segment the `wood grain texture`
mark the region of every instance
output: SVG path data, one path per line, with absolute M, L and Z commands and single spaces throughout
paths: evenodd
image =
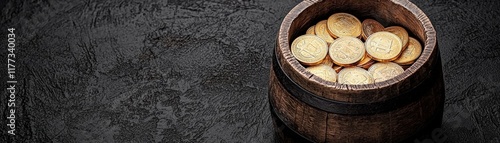
M 422 98 L 403 107 L 393 111 L 372 115 L 366 115 L 358 116 L 329 113 L 312 107 L 292 97 L 277 80 L 273 72 L 271 72 L 270 95 L 271 107 L 277 110 L 281 117 L 288 126 L 303 136 L 316 142 L 398 142 L 406 139 L 427 126 L 435 118 L 440 118 L 436 120 L 441 123 L 442 110 L 444 98 L 444 88 L 443 81 L 438 79 L 442 79 L 441 69 L 439 66 L 435 66 L 431 76 L 420 85 L 412 91 L 411 96 L 423 96 Z M 277 104 L 273 102 L 280 102 L 293 103 L 295 107 L 291 107 L 286 104 Z M 327 113 L 326 125 L 325 129 L 324 114 Z M 277 100 L 288 100 L 290 101 L 275 101 Z M 278 99 L 272 97 L 281 97 Z M 322 135 L 326 132 L 326 136 Z M 437 63 L 434 65 L 441 65 Z
M 278 68 L 272 68 L 270 76 L 270 92 L 271 108 L 277 110 L 277 115 L 283 119 L 284 123 L 299 134 L 315 142 L 399 142 L 409 138 L 428 125 L 435 116 L 441 117 L 444 98 L 444 86 L 435 30 L 427 17 L 418 7 L 406 0 L 357 1 L 351 0 L 326 0 L 322 1 L 304 1 L 295 6 L 284 19 L 278 35 L 276 48 Z M 376 19 L 386 26 L 391 25 L 400 25 L 407 29 L 423 43 L 424 49 L 419 59 L 402 74 L 390 80 L 373 84 L 361 85 L 344 85 L 323 80 L 314 76 L 305 69 L 291 54 L 289 46 L 292 40 L 300 35 L 317 20 L 324 19 L 335 12 L 349 12 L 362 19 L 368 17 Z M 358 115 L 341 114 L 329 112 L 294 97 L 293 93 L 280 83 L 275 70 L 282 70 L 290 79 L 309 92 L 328 99 L 347 103 L 368 104 L 388 100 L 399 96 L 403 96 L 421 97 L 399 108 L 386 112 L 376 114 Z
M 309 2 L 303 2 L 294 7 L 284 19 L 278 35 L 279 48 L 277 48 L 278 54 L 283 56 L 279 58 L 284 70 L 293 80 L 305 85 L 313 85 L 311 86 L 302 86 L 315 94 L 328 98 L 341 101 L 366 103 L 384 100 L 399 95 L 401 90 L 407 90 L 415 86 L 417 83 L 412 81 L 424 78 L 430 71 L 424 68 L 432 66 L 428 61 L 432 60 L 431 54 L 437 51 L 435 30 L 429 20 L 422 11 L 415 6 L 407 1 L 390 1 L 372 2 L 368 1 L 360 2 L 351 2 L 347 0 L 332 1 L 326 0 L 317 3 Z M 420 58 L 401 75 L 387 81 L 374 84 L 362 85 L 351 85 L 347 86 L 321 80 L 318 78 L 311 78 L 312 74 L 306 71 L 294 58 L 290 51 L 289 45 L 291 41 L 302 33 L 316 21 L 323 19 L 336 12 L 349 12 L 360 18 L 372 17 L 385 25 L 400 25 L 408 29 L 422 42 L 424 42 L 424 49 Z M 356 94 L 372 94 L 377 96 L 368 97 L 356 96 Z M 328 90 L 329 89 L 344 89 L 342 90 Z M 326 90 L 331 92 L 321 92 Z
M 16 130 L 18 134 L 14 136 L 0 135 L 0 142 L 203 142 L 224 142 L 265 143 L 274 142 L 273 128 L 267 95 L 270 63 L 280 25 L 286 14 L 302 0 L 243 0 L 239 1 L 207 0 L 90 1 L 72 0 L 5 0 L 0 2 L 0 37 L 0 45 L 6 46 L 6 28 L 14 27 L 19 48 L 16 62 L 20 63 L 18 71 L 19 95 L 16 99 Z M 500 0 L 411 0 L 427 14 L 436 30 L 443 65 L 446 93 L 442 130 L 447 136 L 446 142 L 452 143 L 463 142 L 500 143 L 500 62 L 500 9 Z M 3 91 L 0 108 L 2 132 L 7 132 L 7 97 Z M 8 50 L 1 50 L 0 55 L 5 58 Z M 0 60 L 1 66 L 6 67 L 7 60 Z M 6 77 L 1 75 L 3 83 Z

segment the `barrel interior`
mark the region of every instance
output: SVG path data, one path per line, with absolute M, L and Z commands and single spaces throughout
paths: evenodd
M 317 2 L 313 0 L 315 2 L 307 1 L 303 2 L 296 6 L 285 18 L 281 26 L 278 38 L 278 47 L 277 49 L 278 59 L 282 68 L 290 78 L 312 93 L 325 98 L 343 102 L 358 103 L 368 103 L 382 101 L 396 97 L 403 92 L 410 90 L 419 84 L 424 79 L 428 77 L 429 69 L 433 63 L 433 58 L 436 57 L 437 49 L 434 29 L 429 20 L 421 10 L 413 4 L 406 0 L 387 0 L 369 1 L 347 0 L 323 0 Z M 422 45 L 423 49 L 421 56 L 409 67 L 401 74 L 392 79 L 371 84 L 359 85 L 349 85 L 326 81 L 307 72 L 303 66 L 291 55 L 290 46 L 293 40 L 299 36 L 304 34 L 307 29 L 318 22 L 326 19 L 331 15 L 340 12 L 344 12 L 352 14 L 362 20 L 368 18 L 372 18 L 378 21 L 385 26 L 401 26 L 405 28 L 411 36 L 419 40 Z M 372 95 L 370 96 L 358 96 L 360 95 Z
M 372 1 L 350 0 L 307 0 L 299 4 L 285 17 L 279 31 L 275 57 L 272 65 L 270 77 L 269 98 L 272 111 L 276 111 L 276 117 L 292 131 L 314 142 L 397 142 L 407 139 L 428 127 L 435 122 L 438 126 L 441 120 L 444 97 L 444 87 L 442 78 L 441 65 L 436 43 L 435 32 L 430 22 L 423 12 L 407 0 L 382 0 Z M 289 47 L 293 40 L 304 33 L 308 28 L 321 20 L 325 20 L 331 15 L 340 12 L 351 13 L 360 19 L 373 18 L 385 26 L 399 25 L 405 28 L 411 36 L 419 40 L 424 48 L 421 57 L 401 75 L 397 76 L 392 80 L 364 85 L 347 85 L 324 81 L 312 75 L 292 57 Z M 378 103 L 396 108 L 382 111 L 379 107 L 371 108 L 353 108 L 348 111 L 346 107 L 354 104 L 372 105 Z M 397 98 L 410 99 L 399 106 L 385 101 Z M 314 95 L 302 96 L 306 94 L 292 94 L 294 90 L 301 88 Z M 350 113 L 358 110 L 367 111 L 377 111 L 372 113 L 356 114 Z M 324 99 L 329 100 L 319 107 L 316 101 Z M 300 88 L 287 88 L 296 83 Z M 342 113 L 331 109 L 337 109 L 347 111 Z M 330 106 L 341 102 L 342 106 Z M 284 83 L 287 78 L 294 82 Z M 316 96 L 321 98 L 307 98 Z
M 408 30 L 409 34 L 417 39 L 423 44 L 426 38 L 423 25 L 414 14 L 406 9 L 402 6 L 386 0 L 378 1 L 371 1 L 367 0 L 363 1 L 341 0 L 323 0 L 312 5 L 299 14 L 292 22 L 289 32 L 288 42 L 290 43 L 297 37 L 304 34 L 307 29 L 321 20 L 329 19 L 327 18 L 334 13 L 343 12 L 352 14 L 362 21 L 364 19 L 371 18 L 376 20 L 386 27 L 396 25 L 402 26 Z

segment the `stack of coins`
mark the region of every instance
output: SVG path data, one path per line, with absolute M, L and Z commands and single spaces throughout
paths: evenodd
M 385 27 L 377 21 L 372 19 L 365 19 L 361 22 L 357 17 L 347 13 L 335 13 L 326 20 L 321 21 L 307 29 L 306 33 L 298 37 L 292 42 L 291 51 L 294 56 L 302 65 L 306 66 L 306 70 L 318 77 L 327 81 L 345 84 L 352 84 L 356 85 L 363 84 L 368 84 L 388 80 L 404 72 L 403 66 L 408 66 L 414 63 L 418 58 L 422 52 L 422 47 L 418 40 L 410 36 L 404 27 L 394 26 Z

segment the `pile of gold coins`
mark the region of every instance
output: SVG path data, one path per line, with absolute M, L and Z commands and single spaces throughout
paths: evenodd
M 298 37 L 292 42 L 291 51 L 294 56 L 308 71 L 325 80 L 345 84 L 367 84 L 384 81 L 392 78 L 404 72 L 403 66 L 412 65 L 422 52 L 422 47 L 418 40 L 409 36 L 408 32 L 402 27 L 396 26 L 385 27 L 374 19 L 366 19 L 362 22 L 353 15 L 346 13 L 335 13 L 326 20 L 322 20 L 308 29 L 305 34 Z

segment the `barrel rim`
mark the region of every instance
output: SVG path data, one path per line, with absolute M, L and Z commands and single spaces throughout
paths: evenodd
M 437 41 L 436 32 L 431 22 L 425 13 L 414 4 L 407 0 L 387 0 L 387 2 L 397 5 L 410 12 L 418 21 L 420 26 L 422 26 L 423 30 L 424 47 L 421 55 L 414 63 L 401 74 L 389 80 L 363 85 L 354 85 L 340 84 L 340 83 L 323 80 L 314 76 L 309 72 L 305 70 L 305 67 L 299 65 L 301 64 L 295 59 L 289 57 L 292 56 L 290 49 L 290 41 L 288 40 L 290 35 L 289 31 L 294 20 L 305 10 L 313 5 L 323 1 L 302 1 L 288 13 L 281 24 L 277 40 L 278 47 L 275 48 L 282 57 L 280 57 L 282 61 L 287 62 L 281 64 L 287 64 L 295 71 L 285 71 L 286 75 L 294 74 L 290 72 L 298 72 L 301 78 L 310 80 L 314 84 L 318 86 L 322 86 L 344 94 L 338 94 L 338 96 L 342 96 L 344 95 L 352 97 L 352 93 L 356 93 L 368 91 L 374 93 L 381 93 L 381 88 L 388 91 L 383 91 L 382 93 L 392 93 L 395 97 L 401 91 L 389 91 L 395 89 L 400 90 L 400 86 L 405 86 L 397 84 L 409 79 L 409 77 L 414 76 L 416 72 L 426 75 L 422 73 L 429 73 L 431 69 L 421 68 L 426 64 L 435 56 L 437 48 Z M 352 102 L 359 102 L 349 97 L 327 97 L 328 98 L 341 101 Z M 387 98 L 383 97 L 376 100 L 378 101 L 384 100 Z M 293 75 L 292 79 L 297 80 Z M 429 77 L 427 75 L 424 79 Z M 387 96 L 391 98 L 394 96 Z M 406 81 L 406 82 L 410 83 L 412 82 Z M 418 82 L 413 84 L 419 84 Z

